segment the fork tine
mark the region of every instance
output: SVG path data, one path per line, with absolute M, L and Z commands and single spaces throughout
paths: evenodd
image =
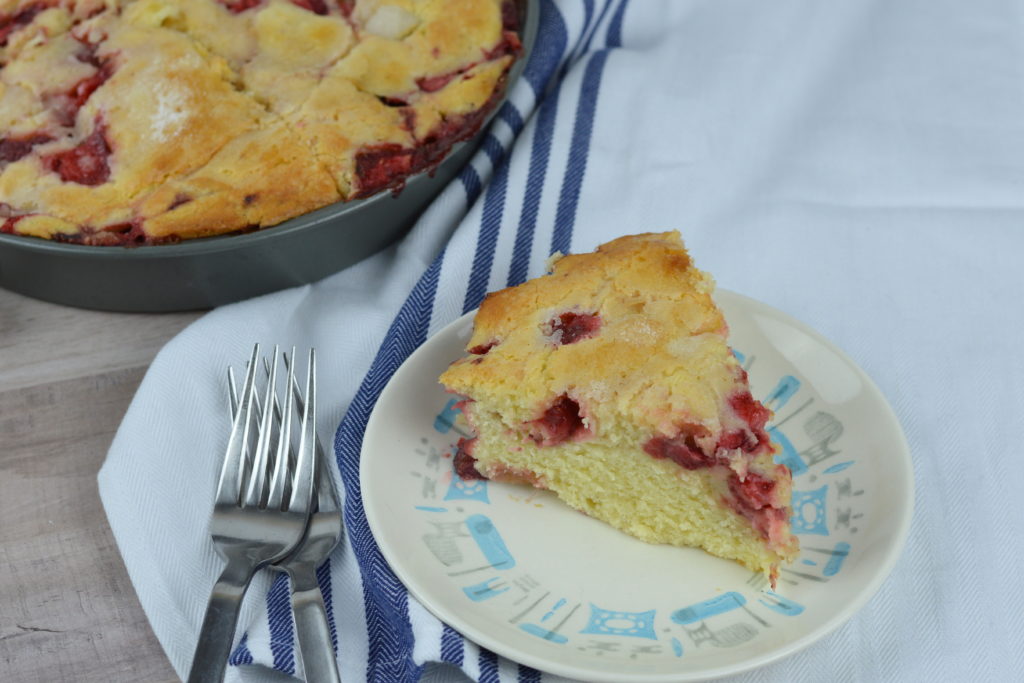
M 249 420 L 252 407 L 252 396 L 254 392 L 255 373 L 260 345 L 255 343 L 250 359 L 243 388 L 241 404 L 235 412 L 228 444 L 218 485 L 216 500 L 216 505 L 238 505 L 244 468 L 244 460 L 247 449 L 249 430 Z
M 228 366 L 227 370 L 228 382 L 228 389 L 229 413 L 232 424 L 238 411 L 238 396 L 235 375 L 232 367 Z
M 270 490 L 267 503 L 268 508 L 280 510 L 283 506 L 288 475 L 292 471 L 291 454 L 291 444 L 292 420 L 294 411 L 292 393 L 286 390 L 284 409 L 278 414 L 280 424 L 275 465 L 270 483 Z M 284 360 L 287 371 L 287 382 L 289 386 L 294 380 L 294 367 L 285 353 Z M 292 355 L 295 355 L 293 346 Z
M 244 481 L 248 481 L 247 473 L 251 474 L 252 454 L 248 442 L 251 437 L 251 426 L 254 421 L 258 426 L 262 421 L 262 414 L 258 392 L 255 388 L 255 379 L 252 394 L 252 419 L 247 419 L 244 427 L 246 436 L 243 447 L 241 457 L 239 461 L 241 465 L 237 484 L 240 494 L 245 493 Z M 230 365 L 227 369 L 229 413 L 229 421 L 233 424 L 239 410 L 239 401 L 235 376 L 233 369 Z M 266 367 L 266 361 L 264 357 L 264 364 Z
M 229 422 L 233 423 L 239 408 L 239 402 L 238 395 L 233 367 L 227 367 L 228 382 Z M 262 421 L 262 411 L 258 395 L 255 395 L 253 403 L 257 423 Z M 269 378 L 269 365 L 264 357 L 264 367 L 267 375 Z
M 262 506 L 266 498 L 267 484 L 268 480 L 267 476 L 274 463 L 269 461 L 269 456 L 273 439 L 274 416 L 272 408 L 276 395 L 276 381 L 278 348 L 275 344 L 274 351 L 274 357 L 272 369 L 266 385 L 262 405 L 262 413 L 258 431 L 256 450 L 253 459 L 252 472 L 249 481 L 244 506 Z
M 315 349 L 310 349 L 307 369 L 305 399 L 302 413 L 301 432 L 291 498 L 288 505 L 289 510 L 311 510 L 313 487 L 317 466 L 315 454 L 316 430 L 315 406 L 316 394 L 316 364 Z
M 336 488 L 333 481 L 326 458 L 326 454 L 319 437 L 314 434 L 316 466 L 316 475 L 314 479 L 314 488 L 317 498 L 316 507 L 327 510 L 334 506 L 336 497 Z M 290 386 L 297 410 L 301 413 L 305 408 L 305 403 L 298 383 L 293 376 Z M 294 347 L 292 354 L 294 357 Z

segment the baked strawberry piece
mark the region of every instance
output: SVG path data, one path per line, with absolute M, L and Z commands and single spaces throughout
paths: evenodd
M 461 442 L 456 459 L 459 476 L 525 482 L 555 492 L 566 504 L 647 542 L 698 547 L 766 574 L 773 582 L 781 565 L 794 559 L 799 546 L 790 529 L 791 473 L 773 460 L 775 449 L 765 429 L 771 412 L 752 396 L 746 374 L 727 345 L 727 324 L 712 298 L 713 280 L 694 266 L 677 232 L 624 237 L 600 246 L 595 253 L 557 257 L 549 275 L 488 295 L 477 313 L 467 356 L 454 362 L 439 379 L 449 391 L 465 397 L 461 409 L 475 435 Z

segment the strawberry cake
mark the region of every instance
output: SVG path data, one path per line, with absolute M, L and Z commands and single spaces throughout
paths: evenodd
M 258 229 L 336 202 L 357 199 L 401 187 L 411 175 L 434 168 L 456 142 L 472 136 L 502 95 L 509 68 L 520 52 L 517 5 L 507 0 L 0 0 L 0 232 L 92 245 L 152 244 Z
M 694 266 L 677 232 L 622 237 L 599 247 L 595 253 L 554 257 L 549 274 L 487 296 L 477 314 L 467 356 L 454 362 L 439 379 L 448 390 L 465 398 L 460 406 L 474 436 L 460 441 L 454 464 L 458 476 L 527 483 L 554 492 L 564 503 L 646 542 L 701 548 L 714 555 L 736 561 L 775 580 L 780 566 L 795 557 L 799 546 L 790 529 L 791 473 L 773 459 L 776 450 L 765 428 L 771 412 L 752 396 L 746 374 L 727 345 L 727 324 L 712 298 L 713 280 Z

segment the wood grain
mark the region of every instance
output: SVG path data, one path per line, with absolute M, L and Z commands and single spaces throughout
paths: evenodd
M 39 301 L 0 290 L 0 389 L 11 389 L 88 375 L 97 375 L 109 370 L 147 366 L 163 344 L 200 315 L 200 313 L 140 314 L 113 313 L 75 309 Z
M 96 477 L 116 429 L 148 365 L 160 347 L 200 313 L 148 315 L 93 312 L 52 305 L 0 290 L 0 568 L 0 680 L 26 682 L 83 681 L 178 681 L 147 623 L 121 560 L 98 497 Z

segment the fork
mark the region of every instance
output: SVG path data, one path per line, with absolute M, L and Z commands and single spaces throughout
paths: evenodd
M 314 508 L 305 535 L 300 543 L 287 557 L 272 564 L 272 569 L 286 573 L 290 576 L 291 602 L 295 621 L 296 633 L 306 681 L 315 682 L 341 683 L 325 607 L 315 571 L 327 558 L 340 539 L 343 529 L 340 502 L 319 436 L 314 436 L 317 470 Z M 228 369 L 229 398 L 232 416 L 239 410 L 233 371 Z M 299 411 L 303 411 L 306 404 L 296 382 L 291 382 L 292 397 Z M 315 404 L 315 384 L 307 394 L 309 403 Z M 270 372 L 269 366 L 264 362 L 265 372 Z M 290 365 L 291 361 L 286 354 L 285 362 Z M 310 406 L 311 415 L 315 414 L 315 408 Z M 279 410 L 276 401 L 272 408 Z
M 218 683 L 223 680 L 242 598 L 255 572 L 263 566 L 282 559 L 300 542 L 307 526 L 311 508 L 315 470 L 314 423 L 310 416 L 313 400 L 306 401 L 299 430 L 299 445 L 291 459 L 293 393 L 287 390 L 283 415 L 277 421 L 273 410 L 258 411 L 256 377 L 260 354 L 258 343 L 252 350 L 238 409 L 234 418 L 218 486 L 210 530 L 216 551 L 227 562 L 212 590 L 188 678 L 188 683 Z M 263 406 L 272 405 L 275 399 L 279 349 L 275 347 L 271 371 L 264 390 Z M 306 376 L 306 396 L 310 397 L 311 385 L 315 388 L 312 361 Z M 295 382 L 295 367 L 288 363 L 288 388 Z

